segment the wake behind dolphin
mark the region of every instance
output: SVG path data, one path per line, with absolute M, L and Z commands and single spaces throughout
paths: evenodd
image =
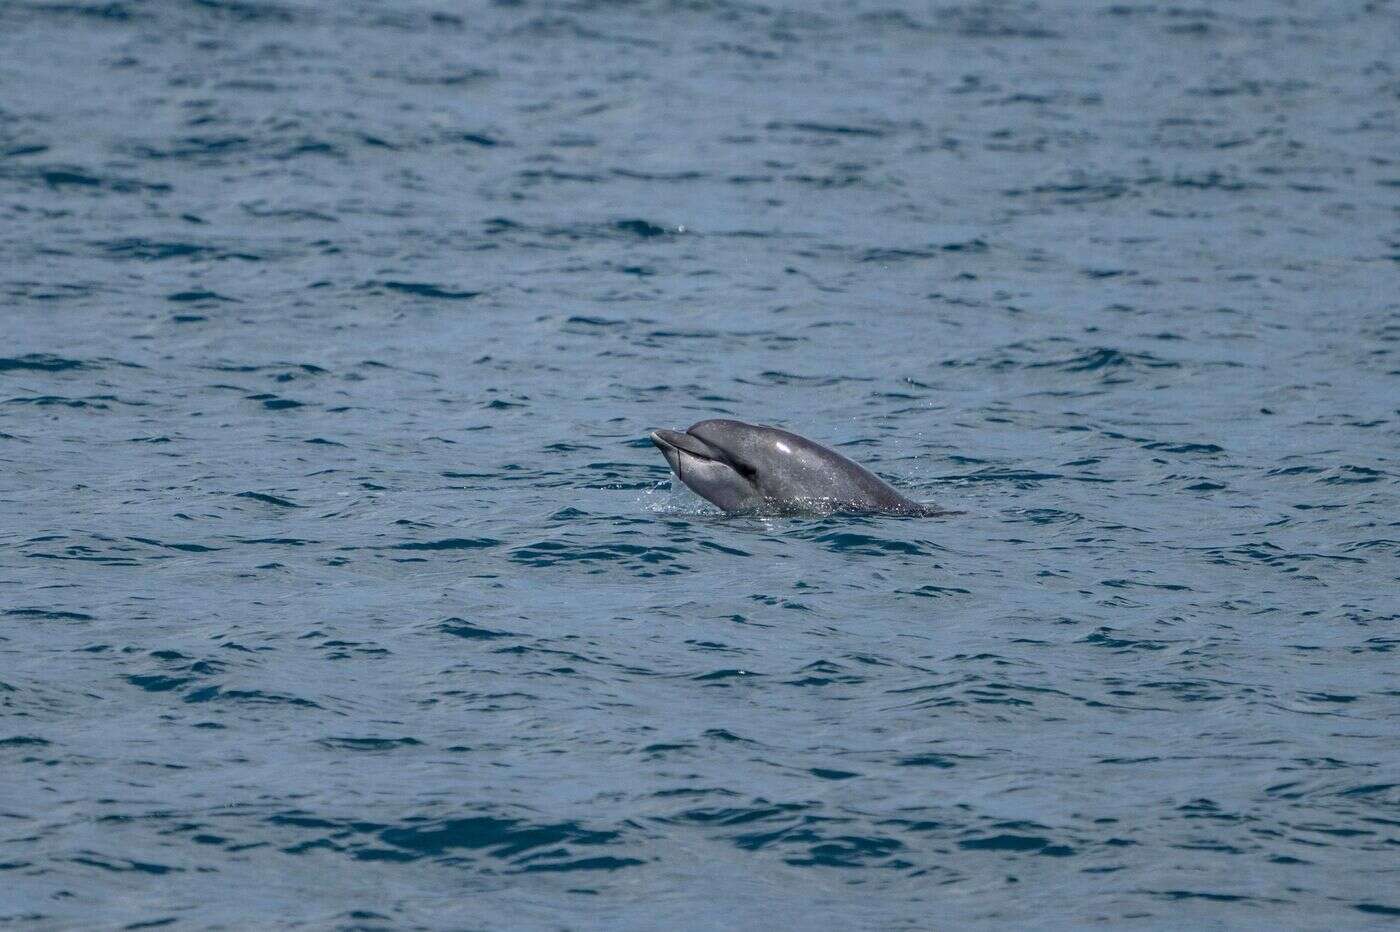
M 697 423 L 684 432 L 662 429 L 652 431 L 649 438 L 660 449 L 677 478 L 694 491 L 726 512 L 799 511 L 850 511 L 921 516 L 934 516 L 955 513 L 911 500 L 866 469 L 826 447 L 785 430 L 726 419 L 709 419 Z

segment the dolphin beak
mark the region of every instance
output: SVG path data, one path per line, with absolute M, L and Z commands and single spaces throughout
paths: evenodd
M 653 443 L 664 452 L 668 449 L 678 448 L 680 446 L 679 439 L 684 436 L 681 432 L 664 429 L 657 429 L 650 432 L 649 436 Z
M 650 438 L 655 446 L 660 450 L 671 469 L 679 474 L 681 461 L 680 450 L 680 438 L 687 436 L 677 431 L 663 429 L 658 429 L 650 432 Z
M 650 433 L 650 438 L 663 452 L 679 450 L 702 459 L 712 460 L 724 458 L 722 452 L 699 438 L 686 432 L 658 428 Z
M 673 471 L 684 480 L 682 469 L 682 453 L 700 460 L 711 461 L 724 461 L 724 455 L 722 451 L 697 437 L 686 432 L 663 429 L 650 431 L 650 439 L 662 452 Z

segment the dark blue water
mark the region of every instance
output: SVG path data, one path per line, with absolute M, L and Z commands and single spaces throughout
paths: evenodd
M 1400 917 L 1400 10 L 1381 3 L 816 2 L 790 6 L 712 0 L 318 3 L 271 0 L 0 3 L 0 923 L 22 928 L 539 928 L 1360 927 Z M 870 466 L 911 496 L 967 512 L 950 518 L 727 518 L 673 482 L 645 432 L 716 415 L 784 425 Z

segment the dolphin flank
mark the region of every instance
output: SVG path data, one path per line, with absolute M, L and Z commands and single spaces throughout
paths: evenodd
M 727 419 L 710 419 L 696 423 L 684 432 L 662 429 L 651 431 L 650 438 L 663 454 L 677 478 L 694 491 L 726 512 L 797 511 L 849 511 L 922 516 L 935 516 L 955 513 L 911 500 L 865 468 L 822 445 L 782 429 Z

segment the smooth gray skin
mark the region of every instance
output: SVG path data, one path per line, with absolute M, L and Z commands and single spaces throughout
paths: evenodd
M 725 419 L 708 419 L 697 423 L 684 432 L 662 429 L 651 431 L 650 438 L 661 451 L 676 476 L 698 494 L 727 512 L 843 510 L 914 515 L 936 515 L 948 512 L 910 500 L 868 470 L 820 444 L 781 429 Z

